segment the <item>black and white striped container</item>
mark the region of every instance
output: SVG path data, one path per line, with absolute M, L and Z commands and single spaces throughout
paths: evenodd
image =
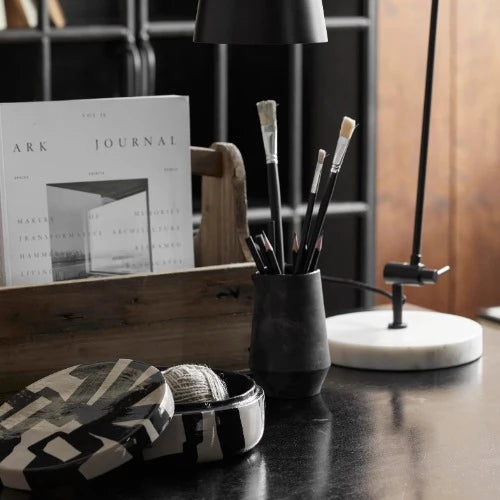
M 250 450 L 258 444 L 263 435 L 265 422 L 265 405 L 264 390 L 249 377 L 241 373 L 214 370 L 226 383 L 230 398 L 221 401 L 205 403 L 192 403 L 176 404 L 174 415 L 169 425 L 154 443 L 144 449 L 143 454 L 145 461 L 167 456 L 171 460 L 186 463 L 210 462 L 232 457 Z

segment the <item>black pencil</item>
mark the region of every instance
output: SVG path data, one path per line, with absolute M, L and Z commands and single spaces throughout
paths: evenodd
M 322 251 L 323 238 L 323 234 L 321 234 L 316 242 L 314 250 L 310 268 L 309 268 L 308 272 L 312 272 L 316 270 L 317 268 L 318 263 L 321 251 Z
M 281 270 L 284 270 L 284 258 L 283 231 L 281 209 L 281 199 L 279 178 L 278 165 L 277 134 L 276 102 L 272 100 L 258 102 L 257 105 L 263 140 L 266 157 L 268 186 L 268 192 L 271 214 L 271 218 L 274 223 L 274 235 L 271 234 L 276 252 L 277 259 Z
M 276 234 L 276 224 L 275 222 L 272 218 L 267 224 L 267 231 L 266 235 L 273 246 L 274 247 L 275 246 Z
M 325 220 L 328 207 L 334 191 L 337 178 L 339 173 L 352 135 L 356 126 L 355 121 L 348 117 L 344 117 L 341 128 L 326 189 L 322 198 L 320 204 L 310 239 L 312 243 L 307 249 L 303 267 L 306 271 L 310 268 L 314 249 L 313 245 L 317 240 L 322 231 Z
M 267 253 L 266 254 L 265 247 L 265 242 L 263 237 L 260 233 L 254 237 L 256 244 L 257 249 L 258 249 L 264 264 L 267 273 L 271 273 L 271 268 Z
M 305 271 L 302 268 L 305 252 L 309 244 L 309 237 L 311 228 L 311 224 L 313 212 L 321 177 L 322 168 L 326 154 L 325 150 L 320 149 L 318 153 L 318 157 L 314 175 L 311 185 L 305 217 L 302 227 L 299 251 L 293 269 L 294 274 Z
M 281 270 L 278 263 L 274 250 L 264 231 L 262 234 L 265 244 L 265 252 L 269 261 L 270 269 L 273 274 L 282 274 Z
M 266 271 L 264 263 L 258 249 L 257 248 L 253 239 L 250 235 L 246 240 L 245 240 L 254 260 L 255 263 L 258 270 L 263 275 Z
M 296 233 L 294 233 L 294 235 L 292 245 L 292 268 L 294 269 L 296 265 L 298 255 L 299 251 L 299 245 L 298 238 Z

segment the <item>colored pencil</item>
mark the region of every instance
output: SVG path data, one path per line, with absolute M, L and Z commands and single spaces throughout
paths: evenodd
M 272 246 L 264 231 L 262 233 L 265 245 L 265 252 L 269 261 L 270 265 L 271 272 L 274 274 L 283 274 L 279 266 L 276 255 Z
M 267 253 L 266 254 L 265 247 L 265 242 L 263 237 L 260 233 L 254 237 L 254 241 L 256 242 L 256 246 L 259 251 L 259 252 L 264 263 L 265 268 L 267 273 L 271 273 L 271 268 Z
M 296 265 L 298 255 L 299 251 L 299 243 L 298 238 L 296 233 L 294 233 L 294 235 L 292 245 L 292 268 L 294 269 Z
M 252 237 L 250 236 L 245 240 L 249 249 L 251 253 L 257 268 L 260 273 L 263 274 L 266 272 L 266 268 L 258 249 Z
M 310 268 L 309 268 L 308 272 L 312 272 L 316 270 L 322 248 L 323 240 L 323 234 L 321 234 L 316 242 L 314 250 Z

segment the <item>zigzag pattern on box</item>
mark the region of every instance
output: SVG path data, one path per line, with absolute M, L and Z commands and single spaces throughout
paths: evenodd
M 173 397 L 160 371 L 152 366 L 125 358 L 117 361 L 75 366 L 50 375 L 28 386 L 0 407 L 0 479 L 3 485 L 18 489 L 29 490 L 58 484 L 89 480 L 121 465 L 140 453 L 143 447 L 152 444 L 169 422 L 174 410 Z

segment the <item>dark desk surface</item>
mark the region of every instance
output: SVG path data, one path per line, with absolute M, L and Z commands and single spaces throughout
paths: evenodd
M 254 451 L 231 463 L 206 465 L 189 470 L 173 469 L 162 461 L 142 466 L 128 466 L 90 483 L 88 487 L 76 491 L 69 488 L 50 492 L 44 498 L 166 499 L 279 499 L 286 498 L 315 499 L 344 498 L 369 499 L 500 499 L 500 331 L 487 327 L 485 331 L 485 350 L 482 360 L 458 368 L 421 372 L 396 373 L 361 371 L 332 367 L 320 396 L 302 401 L 267 401 L 266 430 L 262 441 Z M 28 494 L 5 489 L 0 494 L 2 500 L 29 498 Z

